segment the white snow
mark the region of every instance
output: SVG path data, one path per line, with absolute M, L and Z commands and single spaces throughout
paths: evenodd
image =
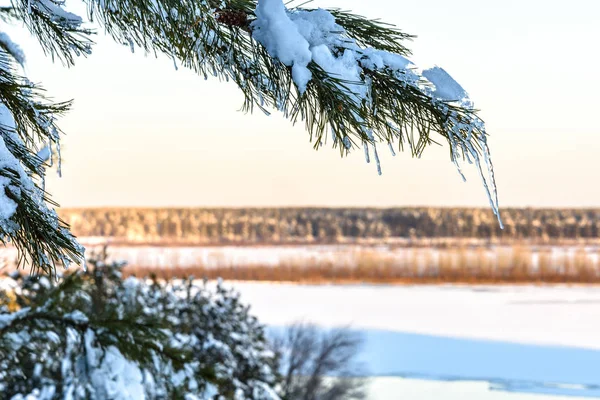
M 422 71 L 422 75 L 430 81 L 435 87 L 433 94 L 436 97 L 445 101 L 452 101 L 461 102 L 468 97 L 467 92 L 442 68 L 436 66 L 436 67 Z
M 51 150 L 50 146 L 45 146 L 37 153 L 37 157 L 43 162 L 44 162 L 48 161 L 51 157 Z
M 360 73 L 362 71 L 356 60 L 356 55 L 354 51 L 347 49 L 338 57 L 334 56 L 331 50 L 324 44 L 322 44 L 311 48 L 313 60 L 318 65 L 331 76 L 343 81 L 343 91 L 348 93 L 355 103 L 359 104 L 361 100 L 367 97 L 368 86 L 361 81 Z
M 306 89 L 306 85 L 311 78 L 311 74 L 307 67 L 312 58 L 309 48 L 309 44 L 303 35 L 299 31 L 297 27 L 288 16 L 286 7 L 281 0 L 259 0 L 256 9 L 256 20 L 253 24 L 253 37 L 262 44 L 263 44 L 271 56 L 278 59 L 284 64 L 292 67 L 293 79 L 302 94 Z
M 394 71 L 402 71 L 407 69 L 412 64 L 410 60 L 403 56 L 398 54 L 394 54 L 389 52 L 370 48 L 360 49 L 359 51 L 365 58 L 361 60 L 361 64 L 367 68 L 372 69 L 381 69 L 388 68 Z
M 10 230 L 9 224 L 8 220 L 13 216 L 17 208 L 17 204 L 11 199 L 6 195 L 5 188 L 10 186 L 11 182 L 9 178 L 5 177 L 0 177 L 0 226 L 7 227 L 5 230 Z M 0 143 L 0 157 L 2 157 L 2 153 L 6 149 L 2 140 Z
M 62 316 L 66 319 L 68 319 L 78 323 L 86 323 L 88 322 L 88 318 L 85 314 L 78 310 L 77 310 Z
M 242 293 L 241 300 L 252 305 L 251 310 L 261 321 L 270 325 L 272 331 L 279 332 L 282 326 L 301 320 L 315 323 L 321 327 L 350 327 L 364 335 L 365 343 L 359 358 L 370 376 L 394 376 L 435 381 L 477 381 L 495 391 L 593 397 L 600 397 L 600 378 L 596 372 L 600 361 L 600 320 L 600 287 L 534 286 L 510 287 L 482 286 L 373 286 L 367 285 L 345 286 L 309 286 L 247 283 L 238 282 L 231 284 Z M 470 396 L 461 398 L 497 398 L 487 395 L 483 397 Z
M 0 314 L 0 329 L 2 329 L 8 326 L 13 323 L 14 320 L 20 318 L 24 315 L 28 313 L 31 309 L 27 307 L 22 309 L 21 309 L 16 312 L 8 314 Z
M 398 393 L 402 394 L 401 398 L 413 400 L 430 400 L 434 399 L 453 400 L 573 400 L 573 397 L 561 396 L 554 394 L 550 395 L 514 393 L 508 393 L 503 391 L 491 390 L 487 382 L 460 381 L 438 381 L 419 379 L 412 379 L 393 377 L 375 377 L 368 380 L 367 400 L 398 400 Z
M 6 189 L 16 188 L 9 177 L 4 176 L 0 176 L 0 225 L 6 231 L 10 231 L 12 227 L 9 221 L 16 211 L 18 205 L 6 195 Z M 0 169 L 11 169 L 17 172 L 21 179 L 22 183 L 31 188 L 32 184 L 25 174 L 21 165 L 14 155 L 10 152 L 5 143 L 4 139 L 0 134 Z M 9 110 L 4 104 L 0 103 L 0 125 L 5 132 L 7 132 L 15 129 L 15 122 Z
M 33 5 L 40 10 L 51 15 L 53 19 L 57 22 L 62 23 L 73 26 L 79 26 L 82 22 L 82 18 L 77 15 L 67 11 L 62 7 L 65 3 L 64 0 L 30 0 Z
M 252 305 L 252 310 L 262 322 L 271 325 L 285 325 L 299 319 L 305 319 L 323 326 L 351 326 L 358 329 L 371 329 L 440 336 L 455 338 L 492 340 L 539 345 L 570 346 L 600 350 L 600 318 L 600 287 L 536 286 L 434 286 L 336 285 L 308 286 L 301 285 L 236 282 L 229 284 L 241 292 L 241 300 Z
M 323 9 L 307 10 L 288 10 L 282 0 L 259 0 L 256 10 L 257 19 L 252 23 L 254 39 L 263 44 L 271 56 L 292 67 L 292 75 L 300 93 L 304 93 L 312 75 L 307 67 L 312 60 L 332 76 L 343 80 L 357 103 L 369 96 L 369 86 L 361 77 L 362 69 L 388 69 L 395 72 L 402 72 L 401 76 L 409 82 L 416 85 L 419 79 L 413 70 L 407 68 L 412 64 L 405 56 L 376 49 L 359 47 L 354 40 L 344 36 L 344 29 L 336 23 L 335 18 L 329 11 Z M 436 87 L 432 93 L 435 98 L 446 101 L 461 101 L 467 97 L 467 93 L 446 71 L 438 67 L 423 71 L 423 75 Z M 427 87 L 420 87 L 422 91 Z
M 93 331 L 88 330 L 85 335 L 85 341 L 87 361 L 88 368 L 91 370 L 91 381 L 99 398 L 103 398 L 117 400 L 141 400 L 145 399 L 145 394 L 143 382 L 143 376 L 139 367 L 133 362 L 126 359 L 115 346 L 109 346 L 103 350 L 94 345 L 94 341 L 95 337 Z
M 259 0 L 256 10 L 257 19 L 253 23 L 253 37 L 265 47 L 271 56 L 278 59 L 284 64 L 292 67 L 292 76 L 300 93 L 304 93 L 312 75 L 307 66 L 312 60 L 332 76 L 351 82 L 356 82 L 351 92 L 357 94 L 361 98 L 366 97 L 366 91 L 360 77 L 360 68 L 357 61 L 357 56 L 354 51 L 347 49 L 339 56 L 335 56 L 332 51 L 334 47 L 341 47 L 344 43 L 340 35 L 344 30 L 335 23 L 335 19 L 331 13 L 322 9 L 289 12 L 281 0 Z
M 259 0 L 256 11 L 257 19 L 253 23 L 253 37 L 265 47 L 271 56 L 292 67 L 292 76 L 300 93 L 304 93 L 312 75 L 307 66 L 312 60 L 331 76 L 344 81 L 342 89 L 348 92 L 357 104 L 368 97 L 368 86 L 361 78 L 362 66 L 369 68 L 389 68 L 393 70 L 405 69 L 411 62 L 402 56 L 375 49 L 361 49 L 354 41 L 342 36 L 344 32 L 343 28 L 336 23 L 333 15 L 324 9 L 288 11 L 281 0 Z
M 317 9 L 313 10 L 297 10 L 289 14 L 289 18 L 295 24 L 298 31 L 304 38 L 308 42 L 310 47 L 314 47 L 322 45 L 332 46 L 333 45 L 341 45 L 342 41 L 338 35 L 343 32 L 342 27 L 337 24 L 333 15 L 329 12 L 323 9 Z
M 13 42 L 9 36 L 5 32 L 0 32 L 0 46 L 8 52 L 19 64 L 23 65 L 25 62 L 25 56 L 20 46 Z

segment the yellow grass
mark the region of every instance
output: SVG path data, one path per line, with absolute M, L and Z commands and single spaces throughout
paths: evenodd
M 308 283 L 358 283 L 362 282 L 395 284 L 444 283 L 499 284 L 540 283 L 563 283 L 600 284 L 600 256 L 598 249 L 594 252 L 580 248 L 571 248 L 567 253 L 561 252 L 553 254 L 550 248 L 537 249 L 527 246 L 516 245 L 512 247 L 490 249 L 486 247 L 434 249 L 427 251 L 412 249 L 404 249 L 401 257 L 394 257 L 388 252 L 382 252 L 372 248 L 361 248 L 353 251 L 354 265 L 350 265 L 317 259 L 310 260 L 294 259 L 283 262 L 276 266 L 238 266 L 228 265 L 224 262 L 217 267 L 208 267 L 200 264 L 190 267 L 182 267 L 175 264 L 170 268 L 135 266 L 126 267 L 126 274 L 141 276 L 155 274 L 160 278 L 185 277 L 192 275 L 198 278 L 213 279 L 219 277 L 228 280 L 272 281 Z

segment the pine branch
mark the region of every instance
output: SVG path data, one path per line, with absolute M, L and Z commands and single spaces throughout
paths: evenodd
M 335 9 L 329 10 L 340 30 L 330 34 L 338 41 L 330 45 L 333 55 L 340 57 L 347 49 L 363 55 L 357 60 L 362 70 L 361 76 L 351 82 L 326 71 L 313 61 L 307 66 L 312 76 L 305 90 L 300 90 L 294 83 L 291 66 L 286 65 L 271 54 L 255 39 L 256 1 L 250 0 L 211 1 L 205 2 L 162 0 L 147 2 L 140 0 L 88 0 L 91 15 L 95 15 L 115 40 L 138 46 L 147 52 L 162 53 L 205 77 L 212 75 L 222 80 L 233 80 L 245 95 L 243 110 L 251 113 L 255 107 L 268 114 L 270 109 L 278 109 L 293 122 L 304 121 L 316 149 L 323 144 L 329 131 L 341 155 L 346 155 L 352 149 L 364 147 L 367 154 L 371 145 L 379 168 L 376 144 L 382 142 L 403 151 L 407 145 L 413 156 L 419 157 L 428 146 L 437 143 L 431 134 L 435 132 L 444 137 L 450 146 L 450 158 L 458 166 L 463 159 L 478 165 L 493 210 L 498 211 L 497 197 L 484 126 L 469 102 L 460 103 L 436 97 L 433 85 L 409 68 L 397 68 L 389 64 L 374 65 L 372 56 L 409 55 L 405 42 L 414 38 L 390 25 Z M 294 7 L 288 13 L 309 13 L 315 10 Z M 356 91 L 368 92 L 365 98 L 357 99 Z M 486 177 L 483 168 L 489 169 Z
M 61 1 L 57 0 L 11 0 L 13 4 L 12 8 L 17 18 L 23 22 L 33 36 L 37 38 L 45 54 L 49 55 L 53 60 L 57 59 L 68 66 L 74 65 L 75 57 L 80 56 L 85 56 L 91 53 L 91 47 L 93 43 L 89 36 L 94 33 L 91 29 L 83 27 L 81 18 L 64 10 Z
M 4 160 L 4 168 L 0 169 L 0 176 L 10 181 L 9 185 L 3 185 L 5 196 L 17 205 L 14 213 L 7 222 L 0 223 L 0 241 L 6 243 L 9 239 L 19 250 L 19 266 L 27 263 L 35 269 L 39 268 L 50 274 L 54 273 L 56 265 L 65 265 L 82 260 L 83 250 L 75 241 L 68 229 L 68 225 L 58 218 L 54 210 L 49 209 L 47 205 L 57 206 L 34 179 L 38 178 L 43 184 L 44 172 L 43 162 L 36 153 L 40 146 L 59 147 L 59 137 L 58 128 L 55 123 L 55 118 L 67 110 L 70 103 L 49 103 L 42 97 L 40 89 L 15 73 L 8 56 L 0 51 L 0 102 L 4 108 L 4 112 L 14 116 L 14 126 L 0 125 L 0 137 L 7 149 L 14 158 L 12 164 Z
M 384 144 L 419 157 L 427 147 L 436 143 L 435 133 L 449 143 L 451 160 L 459 169 L 462 161 L 474 163 L 479 171 L 493 211 L 498 213 L 498 200 L 485 127 L 463 89 L 440 68 L 419 72 L 405 57 L 411 53 L 405 45 L 413 37 L 390 25 L 337 9 L 329 10 L 304 8 L 305 2 L 288 10 L 277 0 L 85 0 L 90 21 L 97 21 L 114 40 L 149 53 L 166 55 L 178 66 L 189 68 L 206 78 L 210 75 L 226 81 L 232 80 L 244 94 L 243 111 L 252 112 L 257 108 L 268 114 L 275 108 L 294 123 L 303 122 L 316 149 L 323 146 L 329 136 L 342 157 L 353 150 L 363 148 L 368 162 L 372 154 L 381 174 L 377 145 Z M 60 132 L 55 123 L 57 117 L 68 110 L 70 103 L 52 103 L 45 98 L 42 90 L 15 72 L 13 62 L 24 63 L 20 50 L 5 35 L 0 37 L 0 103 L 14 119 L 14 126 L 0 126 L 0 135 L 9 153 L 18 163 L 0 167 L 0 182 L 7 199 L 17 205 L 9 221 L 0 223 L 0 241 L 12 239 L 20 250 L 20 260 L 53 274 L 57 264 L 80 260 L 83 251 L 68 232 L 68 228 L 47 205 L 55 206 L 43 190 L 43 159 L 36 154 L 43 146 L 60 151 Z M 8 21 L 21 20 L 38 41 L 45 53 L 69 66 L 74 64 L 75 57 L 90 54 L 93 32 L 79 16 L 66 11 L 63 0 L 12 0 L 12 7 L 0 8 L 0 17 Z M 274 11 L 281 20 L 300 43 L 305 45 L 303 56 L 295 58 L 279 54 L 276 36 L 270 30 L 267 14 Z M 448 80 L 453 88 L 449 93 L 439 86 Z M 299 32 L 307 23 L 312 25 L 313 33 Z
M 15 7 L 9 6 L 2 6 L 4 7 L 0 7 L 0 19 L 6 22 L 11 22 L 15 20 L 18 16 L 17 10 Z
M 327 9 L 334 16 L 336 21 L 344 30 L 346 35 L 350 38 L 354 39 L 359 46 L 367 48 L 369 47 L 378 49 L 392 53 L 408 56 L 412 54 L 410 50 L 403 43 L 406 41 L 412 40 L 416 37 L 403 32 L 393 25 L 377 20 L 371 20 L 359 15 L 354 14 L 348 11 L 337 9 Z

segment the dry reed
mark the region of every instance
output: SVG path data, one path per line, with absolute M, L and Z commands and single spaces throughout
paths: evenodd
M 217 266 L 209 267 L 201 264 L 183 267 L 175 264 L 169 268 L 147 267 L 140 265 L 126 267 L 125 274 L 143 276 L 154 274 L 160 278 L 179 278 L 191 276 L 210 279 L 220 277 L 227 280 L 270 281 L 308 283 L 358 283 L 363 282 L 392 284 L 449 283 L 484 284 L 556 283 L 600 284 L 600 251 L 587 251 L 583 248 L 539 248 L 524 246 L 515 246 L 491 249 L 482 247 L 468 248 L 433 249 L 425 252 L 407 248 L 402 257 L 392 257 L 390 253 L 369 249 L 354 250 L 351 264 L 315 258 L 286 260 L 275 266 L 267 265 L 228 265 L 224 262 Z

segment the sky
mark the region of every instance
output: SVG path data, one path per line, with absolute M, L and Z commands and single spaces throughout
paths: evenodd
M 303 125 L 293 126 L 277 113 L 248 115 L 239 111 L 243 98 L 235 86 L 212 79 L 206 81 L 189 70 L 175 69 L 172 60 L 131 52 L 129 47 L 114 43 L 99 31 L 92 54 L 69 69 L 45 56 L 24 29 L 10 29 L 11 36 L 24 48 L 28 60 L 24 71 L 30 79 L 43 85 L 55 100 L 75 99 L 72 111 L 59 122 L 66 135 L 63 140 L 63 178 L 50 171 L 46 188 L 63 207 L 116 206 L 383 206 L 488 206 L 488 202 L 475 167 L 466 166 L 468 182 L 464 183 L 450 161 L 447 144 L 426 149 L 422 159 L 412 159 L 409 154 L 390 155 L 381 150 L 383 176 L 378 176 L 374 163 L 366 164 L 362 150 L 342 159 L 338 151 L 327 147 L 314 151 Z M 499 1 L 461 0 L 318 0 L 313 6 L 339 7 L 373 18 L 381 18 L 418 37 L 408 46 L 413 50 L 412 62 L 423 68 L 439 65 L 448 71 L 469 93 L 487 124 L 501 207 L 600 207 L 600 126 L 597 122 L 600 88 L 600 23 L 600 1 L 508 0 Z M 68 0 L 66 5 L 81 6 Z

